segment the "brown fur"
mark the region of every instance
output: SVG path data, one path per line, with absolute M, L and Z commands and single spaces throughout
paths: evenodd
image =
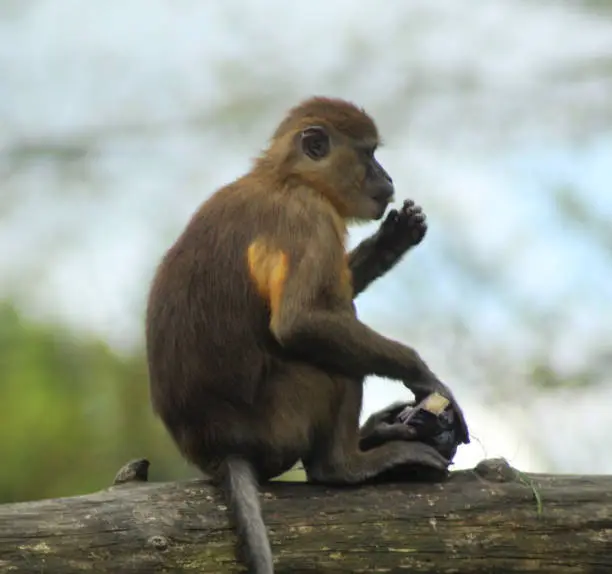
M 294 108 L 277 129 L 269 147 L 249 173 L 212 195 L 199 209 L 158 267 L 148 301 L 146 334 L 152 403 L 187 460 L 216 477 L 233 476 L 228 460 L 243 461 L 261 481 L 279 475 L 302 459 L 310 479 L 333 483 L 353 483 L 366 480 L 397 464 L 416 462 L 444 469 L 446 462 L 434 450 L 419 443 L 395 439 L 365 453 L 358 450 L 363 377 L 373 374 L 404 380 L 418 395 L 437 390 L 453 397 L 413 350 L 378 334 L 359 321 L 354 312 L 352 274 L 359 278 L 358 291 L 394 265 L 414 242 L 404 241 L 400 250 L 387 246 L 375 235 L 348 255 L 345 248 L 347 219 L 380 219 L 390 195 L 390 178 L 363 149 L 376 145 L 377 129 L 370 117 L 349 102 L 315 97 Z M 304 154 L 303 129 L 319 125 L 329 137 L 331 149 L 327 157 L 314 161 Z M 264 528 L 239 491 L 230 493 L 244 513 L 237 512 L 238 529 L 252 535 L 251 547 Z M 271 558 L 250 547 L 245 558 L 254 573 L 272 572 Z M 409 438 L 405 427 L 399 424 L 394 439 Z M 240 482 L 230 480 L 230 491 Z
M 287 133 L 311 125 L 319 125 L 332 126 L 347 137 L 357 140 L 378 142 L 379 138 L 378 131 L 371 117 L 363 110 L 348 102 L 333 98 L 315 97 L 298 105 L 291 109 L 284 120 L 280 123 L 273 136 L 273 140 L 277 140 Z

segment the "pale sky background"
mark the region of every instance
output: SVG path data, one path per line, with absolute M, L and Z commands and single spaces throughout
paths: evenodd
M 245 171 L 288 106 L 314 93 L 346 97 L 365 107 L 378 121 L 386 144 L 378 156 L 397 183 L 398 201 L 411 196 L 424 207 L 430 222 L 428 237 L 392 277 L 382 280 L 357 301 L 361 319 L 384 333 L 415 345 L 455 391 L 471 423 L 474 442 L 456 455 L 457 466 L 470 466 L 485 456 L 504 456 L 524 471 L 612 472 L 612 455 L 605 439 L 612 431 L 612 376 L 588 391 L 563 391 L 553 396 L 529 392 L 524 365 L 534 353 L 545 352 L 560 370 L 572 371 L 599 354 L 612 352 L 612 254 L 579 233 L 551 196 L 554 188 L 573 186 L 602 222 L 612 219 L 612 13 L 586 7 L 586 3 L 518 0 L 422 0 L 363 3 L 335 0 L 289 3 L 278 0 L 206 3 L 193 0 L 0 0 L 0 211 L 0 294 L 15 296 L 26 311 L 102 335 L 120 352 L 142 342 L 142 317 L 148 282 L 159 258 L 206 195 Z M 372 379 L 367 386 L 364 415 L 408 394 L 400 384 Z M 460 322 L 470 342 L 487 361 L 486 369 L 471 353 L 466 360 L 448 327 Z M 556 318 L 551 333 L 538 331 L 541 318 Z M 354 230 L 353 243 L 374 229 L 373 225 Z

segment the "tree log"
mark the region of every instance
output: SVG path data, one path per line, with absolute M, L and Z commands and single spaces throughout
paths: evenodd
M 262 503 L 278 573 L 315 572 L 505 573 L 612 573 L 612 476 L 579 476 L 524 474 L 512 469 L 502 458 L 482 462 L 473 470 L 454 472 L 442 483 L 399 483 L 336 488 L 275 481 L 262 487 Z M 113 486 L 92 495 L 0 505 L 0 572 L 54 574 L 89 572 L 104 574 L 176 572 L 220 573 L 242 571 L 234 559 L 234 538 L 223 502 L 205 479 L 171 483 L 146 483 L 148 461 L 131 462 L 119 473 Z

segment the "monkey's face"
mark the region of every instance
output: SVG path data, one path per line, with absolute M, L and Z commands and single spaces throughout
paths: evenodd
M 310 174 L 310 179 L 316 179 L 317 187 L 324 185 L 326 193 L 343 217 L 358 220 L 380 220 L 394 196 L 394 186 L 390 176 L 375 158 L 377 142 L 371 141 L 355 141 L 320 126 L 310 126 L 302 131 L 300 135 L 301 168 Z
M 377 220 L 381 219 L 394 196 L 394 185 L 390 176 L 375 157 L 376 146 L 369 146 L 364 148 L 358 148 L 357 152 L 363 156 L 361 162 L 365 169 L 365 174 L 363 178 L 359 195 L 361 200 L 357 205 L 363 205 L 361 213 L 357 213 L 355 217 L 363 219 L 373 219 Z

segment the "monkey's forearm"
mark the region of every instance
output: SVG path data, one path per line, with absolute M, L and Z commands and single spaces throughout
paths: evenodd
M 382 336 L 362 323 L 350 312 L 336 312 L 319 310 L 307 313 L 279 326 L 275 333 L 276 337 L 284 348 L 297 357 L 330 372 L 336 372 L 360 379 L 368 375 L 372 375 L 401 380 L 414 394 L 418 402 L 430 393 L 437 392 L 451 401 L 458 420 L 460 442 L 469 443 L 469 433 L 465 418 L 450 389 L 440 381 L 414 349 Z
M 303 318 L 297 318 L 289 324 L 281 325 L 275 334 L 283 347 L 289 351 L 312 363 L 331 370 L 355 377 L 362 377 L 373 375 L 402 380 L 414 391 L 430 392 L 443 386 L 415 350 L 383 336 L 361 322 L 351 313 L 334 313 L 322 310 L 305 313 Z
M 374 281 L 391 269 L 398 261 L 401 256 L 389 249 L 381 249 L 377 244 L 377 235 L 373 235 L 363 241 L 349 253 L 348 260 L 349 267 L 352 275 L 353 293 L 353 297 L 356 297 L 370 285 Z

